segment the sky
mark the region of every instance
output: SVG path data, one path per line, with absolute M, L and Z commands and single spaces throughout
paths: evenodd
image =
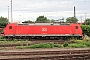
M 78 18 L 79 22 L 83 22 L 86 18 L 90 18 L 90 0 L 12 0 L 12 16 L 13 22 L 21 22 L 27 20 L 35 21 L 37 17 L 42 16 L 43 16 L 43 15 L 49 19 L 53 19 L 56 20 L 64 18 L 64 22 L 66 19 L 66 18 L 74 16 L 74 5 L 76 8 L 76 17 Z M 8 18 L 8 15 L 9 17 L 9 22 L 11 22 L 11 0 L 0 0 L 0 16 L 2 16 Z M 8 14 L 8 5 L 9 6 L 9 16 Z

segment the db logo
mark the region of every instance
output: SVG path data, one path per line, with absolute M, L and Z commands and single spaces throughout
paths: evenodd
M 47 28 L 42 28 L 42 31 L 47 31 Z

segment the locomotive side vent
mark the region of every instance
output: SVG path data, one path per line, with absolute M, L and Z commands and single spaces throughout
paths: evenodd
M 70 23 L 60 23 L 60 25 L 70 25 Z
M 20 25 L 30 25 L 28 24 L 17 24 Z

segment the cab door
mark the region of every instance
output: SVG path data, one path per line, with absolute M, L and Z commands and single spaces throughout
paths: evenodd
M 9 31 L 8 29 L 9 34 L 14 35 L 16 34 L 16 26 L 9 26 Z

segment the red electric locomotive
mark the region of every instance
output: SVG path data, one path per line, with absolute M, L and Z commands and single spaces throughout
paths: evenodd
M 5 38 L 15 38 L 20 39 L 18 38 L 23 39 L 33 39 L 31 38 L 44 39 L 42 38 L 47 39 L 63 39 L 73 37 L 77 38 L 81 38 L 82 36 L 82 30 L 79 24 L 60 24 L 46 23 L 40 23 L 26 24 L 21 24 L 11 23 L 7 25 L 5 29 L 4 27 L 4 34 Z

